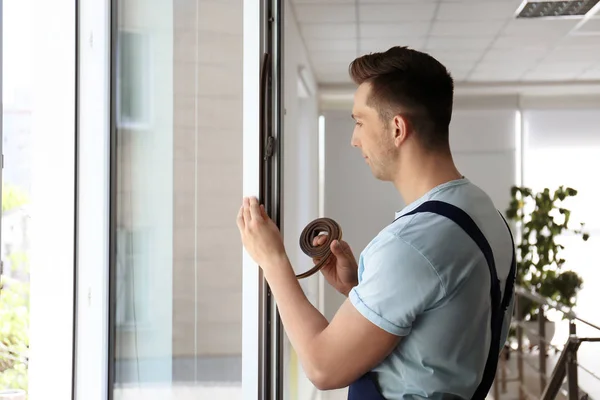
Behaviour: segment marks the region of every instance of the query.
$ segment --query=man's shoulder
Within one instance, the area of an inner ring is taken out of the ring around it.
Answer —
[[[415,238],[408,237],[399,233],[398,231],[388,227],[380,232],[361,254],[361,261],[368,274],[374,274],[378,275],[378,279],[386,279],[395,280],[400,279],[405,280],[408,275],[414,280],[426,279],[427,280],[431,279],[438,280],[439,278],[436,268],[428,257],[419,247]]]

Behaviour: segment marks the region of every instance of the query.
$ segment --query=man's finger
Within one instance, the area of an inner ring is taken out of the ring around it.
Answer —
[[[235,220],[239,229],[241,230],[244,229],[244,205],[242,204]]]
[[[342,250],[347,256],[352,257],[353,257],[353,255],[350,247],[348,243],[344,241],[340,241],[340,245],[342,246]]]
[[[313,246],[321,245],[326,242],[327,238],[327,236],[326,234],[322,234],[317,236],[313,239]]]
[[[243,211],[244,223],[246,227],[250,222],[252,218],[251,217],[250,207],[249,200],[248,198],[244,198],[243,209]]]
[[[261,214],[259,205],[258,204],[258,199],[255,197],[251,197],[250,200],[250,217],[258,221],[262,220],[263,218]]]
[[[266,212],[265,208],[263,204],[261,204],[260,207],[261,215],[263,218],[263,219],[267,220],[269,217],[267,213]]]

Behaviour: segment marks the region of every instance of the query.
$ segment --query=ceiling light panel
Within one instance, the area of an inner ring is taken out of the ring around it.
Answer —
[[[522,4],[516,18],[525,18],[529,19],[534,18],[548,18],[571,17],[580,17],[586,15],[600,0],[574,0],[570,1],[527,1]]]

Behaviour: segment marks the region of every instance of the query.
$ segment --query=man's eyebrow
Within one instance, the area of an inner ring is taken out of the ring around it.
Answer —
[[[360,115],[352,113],[351,115],[352,119],[356,120],[356,118],[360,117]]]

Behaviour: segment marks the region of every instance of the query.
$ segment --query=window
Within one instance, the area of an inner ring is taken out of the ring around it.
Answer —
[[[524,185],[538,191],[548,187],[551,191],[562,185],[576,189],[579,193],[565,204],[571,211],[571,226],[577,228],[579,222],[584,222],[586,231],[590,232],[590,239],[586,242],[571,235],[565,235],[560,241],[565,247],[563,254],[566,261],[564,268],[574,270],[582,277],[584,284],[579,294],[575,311],[584,319],[597,315],[597,294],[600,290],[600,271],[598,261],[600,257],[600,213],[596,202],[600,195],[600,189],[597,184],[597,171],[600,171],[600,137],[598,130],[600,119],[597,109],[562,109],[542,110],[524,110],[524,154],[523,161]],[[568,329],[562,325],[555,336],[555,341],[562,344],[568,336]]]
[[[145,399],[159,391],[165,399],[202,398],[241,399],[242,305],[242,246],[233,239],[239,236],[235,220],[242,196],[242,14],[243,2],[184,2],[161,0],[149,4],[130,0],[120,0],[116,2],[118,73],[116,87],[117,125],[113,137],[116,153],[111,181],[114,243],[111,251],[114,255],[111,265],[113,283],[111,292],[114,348],[109,361],[114,367],[113,398],[125,400]],[[142,129],[143,135],[134,134]]]

